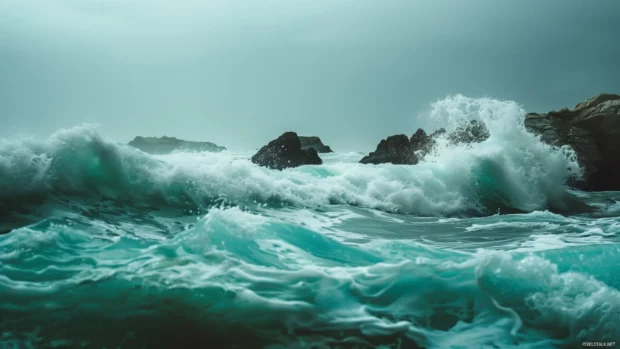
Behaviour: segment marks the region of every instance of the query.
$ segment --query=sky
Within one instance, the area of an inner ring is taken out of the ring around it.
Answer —
[[[601,92],[620,93],[620,0],[597,0],[243,0],[52,0],[46,1],[0,0],[0,139],[21,136],[46,137],[58,129],[86,123],[99,124],[98,133],[112,140],[125,143],[136,136],[176,136],[183,139],[212,141],[234,150],[251,150],[261,146],[286,131],[293,130],[302,135],[317,135],[338,151],[372,151],[380,139],[393,134],[411,134],[425,123],[422,116],[433,102],[454,94],[518,101],[528,111],[544,112],[575,104]]]

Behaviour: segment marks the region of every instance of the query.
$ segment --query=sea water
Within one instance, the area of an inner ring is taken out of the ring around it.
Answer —
[[[441,138],[434,152],[417,165],[359,165],[362,153],[321,154],[325,164],[274,171],[254,165],[249,159],[253,153],[176,153],[156,157],[100,137],[94,127],[82,126],[59,131],[47,139],[0,140],[0,279],[0,348],[183,348],[187,347],[274,348],[577,348],[584,342],[615,342],[620,336],[620,192],[583,193],[564,186],[566,178],[581,176],[574,152],[569,147],[553,148],[523,128],[524,110],[515,102],[454,96],[433,104],[425,122],[430,126],[457,127],[459,122],[475,119],[485,122],[492,136],[485,142],[456,146]]]

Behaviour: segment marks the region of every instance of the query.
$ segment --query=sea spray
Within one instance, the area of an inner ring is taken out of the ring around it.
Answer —
[[[586,341],[617,341],[620,306],[620,283],[615,266],[620,262],[620,223],[617,212],[620,193],[587,193],[566,189],[564,180],[579,171],[571,149],[546,146],[522,127],[523,112],[517,103],[455,96],[434,104],[430,117],[451,131],[463,121],[481,120],[491,133],[484,142],[456,147],[441,137],[435,150],[416,166],[361,165],[355,159],[362,154],[327,154],[323,165],[273,171],[251,164],[248,153],[175,153],[156,157],[104,139],[89,125],[61,131],[45,140],[0,141],[0,227],[0,293],[0,346],[48,348],[59,347],[169,348],[174,347],[294,348],[572,348]]]
[[[469,181],[462,190],[470,191],[470,195],[478,195],[482,205],[489,209],[496,208],[510,208],[528,212],[546,207],[554,207],[564,198],[568,197],[564,184],[570,176],[580,176],[581,172],[574,153],[569,147],[555,148],[541,142],[538,136],[527,132],[523,124],[524,111],[517,103],[484,98],[474,99],[458,95],[434,103],[426,117],[430,125],[440,124],[447,128],[448,132],[465,122],[474,120],[483,122],[491,136],[483,142],[470,144],[466,146],[451,144],[446,137],[440,138],[434,152],[426,157],[426,161],[448,169],[455,176]]]
[[[499,210],[525,212],[548,208],[560,211],[570,211],[572,207],[563,207],[568,195],[563,184],[570,175],[579,173],[579,168],[570,149],[555,149],[540,142],[537,137],[526,132],[521,122],[524,112],[513,102],[468,98],[457,96],[434,104],[430,118],[440,119],[446,112],[445,125],[455,128],[459,120],[476,119],[483,121],[491,132],[488,140],[466,146],[451,146],[446,139],[440,139],[438,147],[421,163],[414,166],[380,165],[376,166],[348,163],[327,163],[321,166],[309,166],[281,171],[272,171],[256,166],[248,160],[229,153],[176,154],[152,157],[128,146],[118,145],[105,141],[91,127],[79,127],[57,133],[45,142],[20,141],[3,143],[0,147],[0,176],[4,190],[0,195],[0,201],[7,204],[25,197],[43,197],[60,193],[88,196],[94,193],[111,197],[127,197],[133,200],[146,200],[180,206],[209,207],[223,200],[236,205],[251,205],[256,202],[272,205],[290,205],[300,207],[318,207],[334,204],[361,206],[385,211],[426,216],[449,215],[493,214]]]

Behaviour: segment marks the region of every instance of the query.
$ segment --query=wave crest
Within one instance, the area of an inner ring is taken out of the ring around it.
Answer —
[[[12,142],[5,141],[0,144],[0,203],[10,208],[20,202],[62,194],[86,197],[94,193],[114,198],[128,198],[159,204],[170,204],[179,206],[207,207],[225,201],[233,205],[249,206],[257,204],[315,207],[333,204],[362,206],[386,211],[427,216],[492,214],[498,212],[527,212],[546,209],[564,211],[584,207],[567,193],[564,184],[568,177],[580,173],[573,151],[567,148],[557,149],[541,143],[537,137],[527,132],[521,123],[525,111],[515,103],[488,99],[471,99],[459,95],[434,103],[427,120],[438,122],[449,129],[458,125],[459,121],[476,119],[484,122],[491,133],[488,140],[466,146],[453,146],[445,139],[440,139],[434,152],[416,166],[380,165],[375,166],[352,163],[328,162],[321,166],[308,166],[282,171],[270,171],[228,152],[191,154],[180,153],[163,156],[150,156],[128,146],[115,144],[101,138],[93,127],[83,126],[58,132],[45,141],[24,140]]]

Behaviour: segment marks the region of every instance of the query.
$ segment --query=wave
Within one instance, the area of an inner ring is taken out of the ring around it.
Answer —
[[[214,209],[198,221],[195,226],[167,240],[136,240],[127,235],[96,234],[49,220],[0,237],[0,320],[13,337],[29,338],[32,346],[43,347],[47,343],[104,347],[159,347],[208,345],[218,340],[230,347],[316,348],[341,347],[406,347],[445,348],[464,345],[470,347],[523,348],[573,347],[584,341],[612,341],[620,336],[620,297],[618,279],[608,267],[618,261],[618,245],[581,246],[525,254],[482,250],[472,253],[441,250],[422,244],[377,240],[363,246],[347,245],[304,227],[235,209]],[[105,334],[95,328],[106,328]]]
[[[228,152],[191,154],[179,153],[163,156],[151,156],[125,145],[116,144],[99,137],[95,128],[84,126],[58,132],[45,141],[31,140],[1,141],[0,149],[0,211],[62,195],[85,198],[98,195],[115,199],[125,199],[156,205],[171,205],[193,211],[223,203],[249,207],[255,205],[318,207],[335,204],[360,206],[391,212],[428,216],[486,215],[495,213],[526,212],[548,209],[560,212],[582,211],[588,208],[577,197],[567,192],[564,183],[568,177],[581,173],[571,148],[554,148],[540,142],[537,137],[527,132],[522,123],[524,111],[516,102],[467,98],[459,95],[434,103],[427,119],[450,129],[457,126],[460,120],[483,120],[491,133],[487,141],[466,146],[451,146],[447,140],[440,138],[437,150],[416,166],[384,165],[361,165],[350,161],[354,154],[334,155],[323,166],[308,166],[280,171],[273,171],[253,165],[248,159]]]

